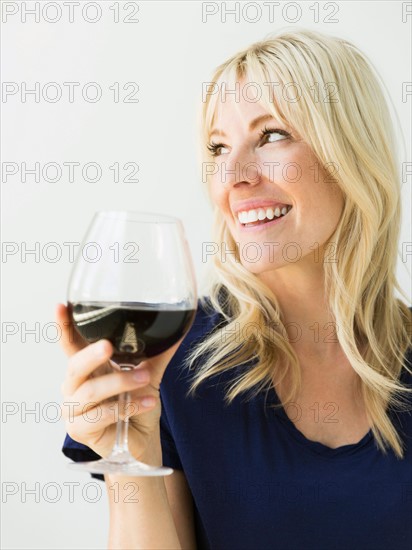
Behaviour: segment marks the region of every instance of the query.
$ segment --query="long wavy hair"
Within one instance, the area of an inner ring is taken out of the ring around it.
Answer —
[[[403,367],[412,374],[406,365],[405,354],[411,345],[412,316],[408,306],[394,296],[395,288],[408,301],[396,279],[401,214],[401,192],[394,127],[378,73],[366,56],[353,44],[343,39],[303,29],[293,29],[273,34],[231,57],[216,69],[209,85],[221,87],[224,82],[230,90],[242,78],[259,86],[261,102],[273,116],[299,133],[324,167],[332,161],[340,170],[333,176],[345,199],[339,223],[329,240],[334,243],[336,261],[323,263],[325,287],[329,310],[338,328],[337,338],[352,367],[359,376],[360,387],[375,440],[385,455],[389,445],[399,459],[404,457],[404,444],[388,415],[388,409],[410,410],[410,388],[400,380]],[[277,298],[264,283],[241,264],[238,250],[236,255],[226,255],[224,263],[217,253],[209,265],[207,295],[201,298],[203,308],[218,311],[225,321],[200,339],[186,358],[193,375],[188,395],[194,395],[198,386],[209,377],[230,369],[236,373],[224,396],[228,405],[241,393],[251,390],[250,398],[281,381],[289,372],[291,384],[281,406],[295,400],[302,384],[299,360],[288,338]],[[218,94],[209,93],[203,103],[201,131],[202,161],[210,161],[206,151],[207,138],[218,107]],[[212,239],[216,243],[225,243],[228,249],[235,250],[237,246],[221,214],[215,207]],[[290,89],[292,83],[300,97],[294,101],[284,91]],[[268,86],[277,81],[280,86]]]

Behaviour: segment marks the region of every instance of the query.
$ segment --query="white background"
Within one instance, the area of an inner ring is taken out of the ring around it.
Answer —
[[[209,3],[209,9],[219,10],[214,16],[202,16],[203,2],[128,2],[100,1],[102,15],[97,23],[87,23],[80,10],[88,2],[81,1],[70,24],[68,8],[61,2],[62,18],[54,24],[45,20],[55,18],[56,10],[51,4],[43,16],[45,2],[41,2],[40,23],[35,23],[33,14],[22,20],[23,5],[32,9],[35,2],[2,2],[2,10],[19,10],[2,23],[2,80],[19,84],[19,93],[2,99],[2,161],[28,164],[56,162],[100,163],[103,178],[94,184],[84,180],[78,167],[74,183],[69,181],[67,170],[58,183],[36,182],[31,174],[23,184],[20,173],[2,181],[2,241],[16,243],[19,253],[3,258],[2,317],[3,341],[2,364],[2,484],[3,498],[2,547],[6,549],[106,548],[108,515],[104,485],[85,474],[67,471],[67,460],[60,452],[65,433],[63,422],[52,422],[57,410],[51,404],[60,402],[60,388],[67,362],[58,344],[50,342],[55,336],[53,329],[42,333],[47,323],[53,323],[56,302],[65,302],[66,284],[72,266],[64,242],[80,242],[95,209],[126,209],[147,210],[175,215],[183,219],[200,283],[203,270],[202,243],[210,240],[211,210],[203,188],[197,144],[197,123],[203,82],[210,80],[213,69],[230,55],[282,27],[296,25],[351,39],[371,58],[385,82],[399,118],[407,152],[410,148],[410,101],[402,101],[402,82],[411,82],[411,18],[402,22],[402,2],[330,2],[326,9],[322,2],[280,3],[274,10],[274,21],[270,21],[268,8],[260,2],[261,18],[256,20],[256,3],[240,3],[239,23],[232,14],[223,22],[223,3]],[[30,95],[23,104],[20,92],[23,81],[31,89],[36,81],[43,87],[47,82],[59,82],[64,94],[58,102],[36,101]],[[113,182],[112,164],[131,162],[139,164],[138,183]],[[410,178],[403,185],[403,210],[401,243],[411,241]],[[87,82],[98,82],[104,93],[98,103],[85,102],[80,91]],[[398,278],[404,291],[411,296],[410,265],[398,259]],[[63,251],[62,259],[54,263],[44,259],[41,252],[46,243],[57,242]],[[123,85],[129,81],[139,84],[138,103],[124,103]],[[40,242],[40,260],[31,255],[21,258],[21,247],[34,248],[36,242]],[[73,103],[68,102],[68,92],[62,82],[79,82]],[[133,4],[138,4],[137,23],[126,23],[122,20],[133,12]],[[110,85],[120,83],[120,102],[114,102]],[[38,324],[40,335],[28,334],[23,342],[23,322],[29,330]],[[16,323],[18,334],[6,336],[3,331]],[[412,161],[400,145],[400,162]],[[335,5],[334,23],[324,21]],[[71,500],[67,482],[77,483]],[[85,16],[94,19],[97,11],[91,6]],[[314,22],[315,10],[318,3],[320,22]],[[24,408],[37,410],[37,414],[24,415]],[[116,3],[119,10],[119,23],[114,21]],[[15,414],[4,415],[4,407],[15,410]],[[25,487],[38,493],[24,496]],[[228,2],[225,7],[234,8],[234,2]]]

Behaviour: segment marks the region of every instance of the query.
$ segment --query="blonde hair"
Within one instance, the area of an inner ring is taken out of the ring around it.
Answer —
[[[211,81],[219,86],[226,82],[230,88],[242,77],[258,85],[262,94],[260,101],[274,117],[297,131],[324,166],[331,161],[340,168],[334,179],[344,194],[345,202],[340,220],[330,239],[335,245],[336,262],[324,262],[325,289],[329,308],[338,328],[337,337],[344,352],[360,379],[360,386],[375,440],[385,455],[388,444],[399,459],[404,457],[403,442],[388,416],[387,407],[412,408],[408,400],[403,401],[403,394],[412,392],[399,380],[403,366],[411,374],[404,362],[405,353],[411,344],[411,310],[393,294],[396,288],[407,300],[395,277],[401,214],[401,193],[396,154],[396,142],[391,118],[376,70],[363,53],[346,40],[303,29],[280,32],[254,44],[230,58],[216,69]],[[213,256],[209,277],[209,299],[201,297],[203,307],[212,307],[223,316],[224,322],[199,342],[186,359],[194,374],[188,394],[194,394],[197,387],[209,377],[236,367],[240,373],[227,390],[225,399],[229,405],[237,395],[253,389],[251,397],[281,381],[288,372],[292,384],[284,402],[294,401],[300,389],[301,379],[298,357],[289,342],[277,299],[267,286],[241,264],[238,254],[226,256],[224,263],[218,255]],[[225,244],[230,251],[236,249],[236,244],[223,218],[216,207],[214,214],[213,242]],[[218,94],[209,94],[203,105],[202,143],[206,155],[206,144],[217,106]],[[299,101],[291,101],[284,91],[292,81],[300,94]],[[248,338],[236,338],[251,326],[255,328]],[[252,360],[256,362],[244,373],[240,367]],[[280,86],[266,85],[272,81],[280,82]],[[324,96],[316,96],[316,87]]]

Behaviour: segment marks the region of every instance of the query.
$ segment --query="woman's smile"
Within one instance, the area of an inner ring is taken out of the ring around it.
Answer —
[[[237,217],[237,224],[240,230],[245,231],[264,231],[275,226],[279,226],[281,222],[285,219],[293,207],[291,206],[284,206],[280,209],[278,206],[274,209],[271,207],[266,209],[260,208],[240,212]]]

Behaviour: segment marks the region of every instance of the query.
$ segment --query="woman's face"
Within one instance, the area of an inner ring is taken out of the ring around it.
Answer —
[[[215,172],[209,179],[212,200],[219,209],[239,249],[240,261],[250,271],[258,274],[293,263],[296,267],[301,262],[320,263],[322,248],[335,229],[341,214],[344,202],[343,195],[329,172],[322,167],[308,145],[290,128],[275,120],[262,105],[247,100],[247,91],[242,95],[242,88],[248,82],[240,81],[240,97],[235,98],[234,94],[227,94],[224,102],[217,104],[217,115],[210,136],[211,162],[215,162],[216,166],[209,166],[207,170]],[[326,250],[329,261],[333,261],[335,250],[332,243]],[[225,253],[230,254],[230,250],[221,250],[223,262]],[[275,217],[287,208],[286,216]]]

